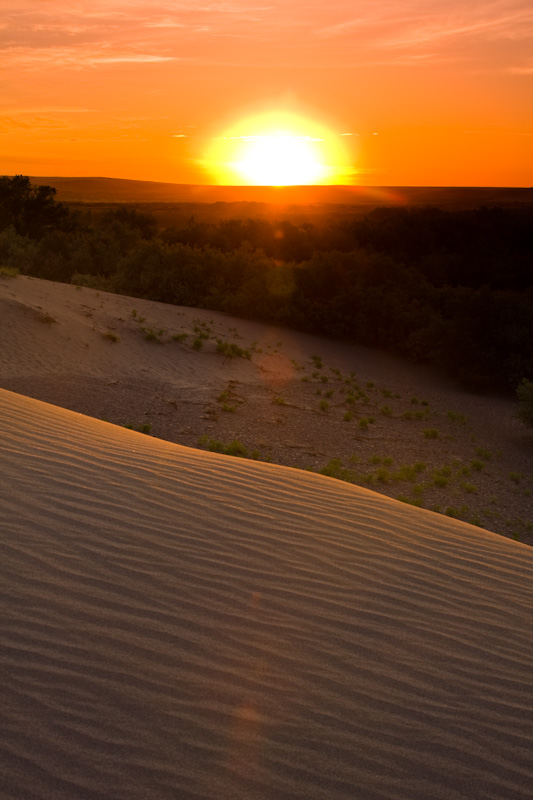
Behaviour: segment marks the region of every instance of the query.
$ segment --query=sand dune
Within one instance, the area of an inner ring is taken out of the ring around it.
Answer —
[[[16,279],[0,278],[0,387],[119,424],[151,427],[152,435],[192,447],[227,444],[237,439],[257,459],[319,471],[335,458],[343,469],[356,474],[354,482],[396,498],[401,497],[533,545],[533,435],[515,418],[513,399],[470,395],[432,372],[372,350],[205,310],[167,305],[19,275]],[[218,340],[248,351],[250,358],[226,358],[217,352]],[[419,463],[424,470],[414,475],[412,466]],[[439,438],[425,438],[427,428]]]
[[[149,800],[344,798],[527,800],[533,784],[532,611],[533,550],[523,544],[326,477],[185,448],[0,389],[2,502],[1,570],[2,612],[0,765],[2,798]]]

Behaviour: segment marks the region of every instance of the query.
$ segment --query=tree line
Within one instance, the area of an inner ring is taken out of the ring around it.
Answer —
[[[409,359],[443,368],[465,386],[479,390],[514,389],[524,379],[533,381],[533,210],[530,206],[453,211],[430,207],[385,208],[321,225],[264,219],[198,220],[192,217],[182,226],[160,229],[154,216],[125,204],[97,216],[74,212],[56,201],[52,187],[33,187],[28,177],[0,178],[0,264],[40,278],[75,283],[142,298],[221,311],[385,349]]]

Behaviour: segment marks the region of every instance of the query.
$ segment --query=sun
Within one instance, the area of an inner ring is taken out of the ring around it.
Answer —
[[[274,132],[245,138],[241,146],[238,159],[234,164],[237,171],[246,181],[256,185],[272,185],[313,184],[320,183],[327,173],[327,167],[322,163],[320,151],[314,139],[285,132]]]
[[[243,119],[233,125],[213,141],[206,158],[204,165],[220,184],[276,186],[350,183],[349,177],[354,171],[346,167],[347,158],[339,137],[321,125],[296,115],[273,112]]]

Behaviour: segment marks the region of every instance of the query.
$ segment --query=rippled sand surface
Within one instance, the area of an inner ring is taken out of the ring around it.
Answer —
[[[533,550],[527,546],[323,476],[192,450],[0,389],[1,534],[0,769],[2,798],[77,800],[322,799],[326,800],[530,799],[533,782],[533,635]]]

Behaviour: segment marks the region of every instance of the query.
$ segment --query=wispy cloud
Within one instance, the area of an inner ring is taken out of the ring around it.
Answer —
[[[79,46],[65,47],[15,47],[5,48],[2,53],[2,59],[4,66],[13,68],[40,69],[49,67],[65,69],[79,69],[124,63],[139,64],[170,62],[178,60],[177,56],[129,51],[115,52],[109,47],[88,48]]]
[[[527,64],[521,65],[511,66],[507,68],[507,72],[511,74],[518,75],[533,75],[533,64]]]
[[[424,0],[383,0],[376,2],[362,0],[357,6],[357,15],[353,16],[353,6],[348,5],[343,13],[338,7],[339,3],[333,3],[329,17],[339,17],[336,21],[317,27],[316,35],[325,38],[338,38],[355,35],[360,31],[367,32],[369,28],[374,32],[373,43],[379,40],[392,45],[431,41],[464,35],[510,38],[526,38],[532,35],[531,28],[526,27],[533,21],[533,9],[529,0],[494,0],[483,3],[460,4],[455,0],[442,0],[438,5],[429,4]]]

